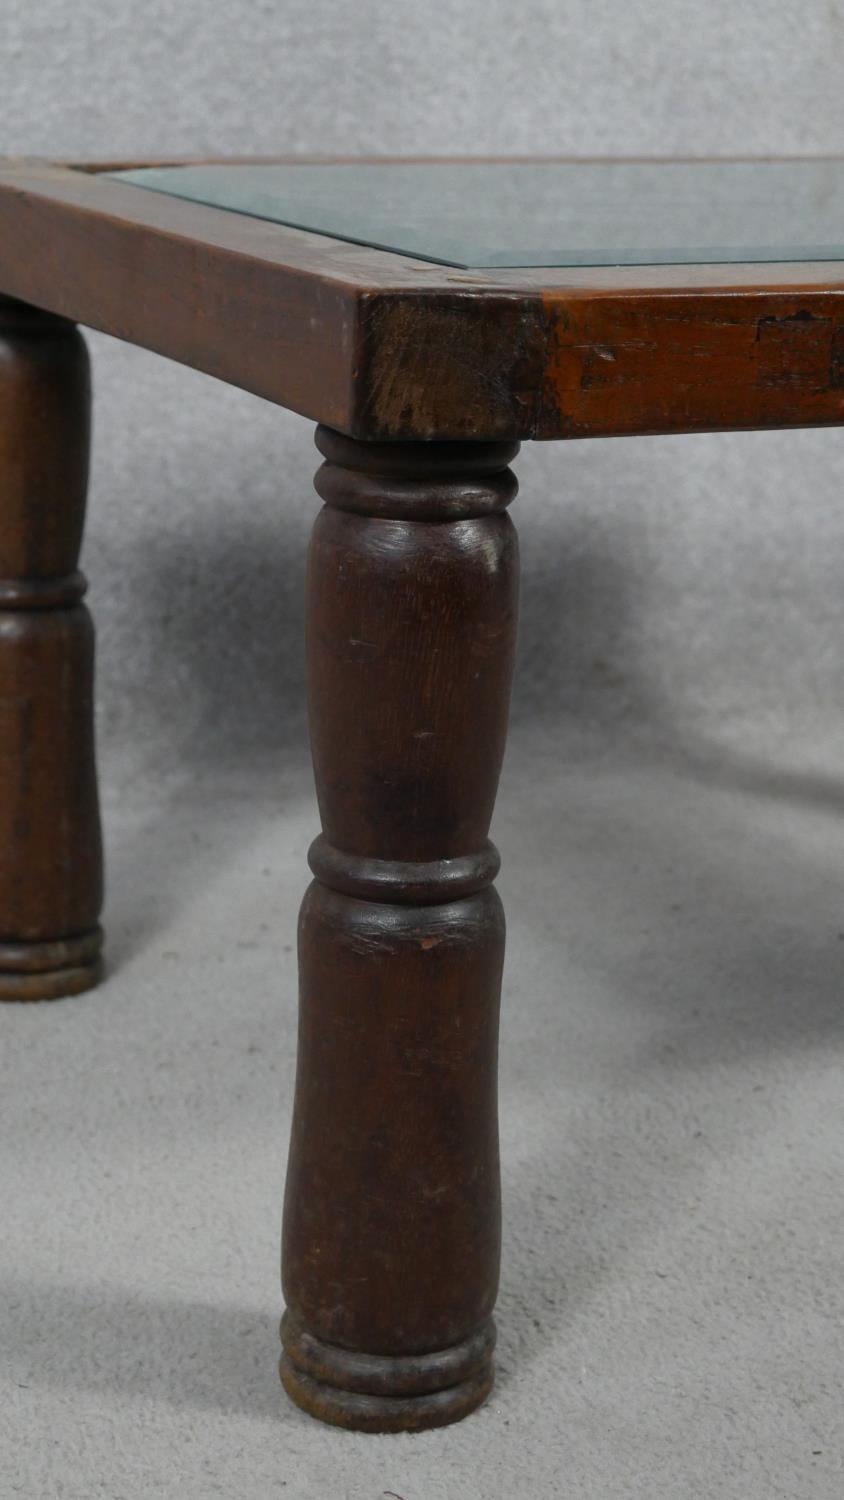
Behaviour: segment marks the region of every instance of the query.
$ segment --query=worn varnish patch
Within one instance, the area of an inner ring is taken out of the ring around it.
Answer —
[[[781,387],[811,391],[822,391],[830,385],[833,341],[836,329],[831,317],[801,306],[797,310],[781,315],[766,315],[758,320],[756,336],[758,345],[758,382],[760,386]]]
[[[844,390],[844,321],[834,327],[831,343],[830,378],[830,390]]]
[[[438,438],[447,430],[452,438],[520,439],[535,434],[542,389],[546,339],[541,306],[534,297],[454,291],[447,293],[378,296],[361,299],[357,387],[360,394],[353,435],[363,438]]]

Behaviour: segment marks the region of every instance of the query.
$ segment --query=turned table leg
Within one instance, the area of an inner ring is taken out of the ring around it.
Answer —
[[[325,506],[316,522],[309,559],[307,617],[312,748],[323,832],[309,851],[314,876],[300,916],[301,1000],[298,1067],[283,1235],[282,1381],[293,1400],[313,1415],[346,1427],[377,1431],[423,1428],[457,1420],[479,1405],[491,1388],[500,1227],[497,1121],[497,1032],[505,918],[494,886],[499,857],[487,837],[504,747],[516,623],[518,538],[505,510],[517,489],[507,465],[519,445],[499,443],[362,444],[320,427],[316,442],[326,460],[315,481]]]
[[[74,325],[12,300],[0,297],[0,1000],[51,999],[87,989],[100,977],[102,857],[93,739],[93,626],[81,598],[87,585],[77,566],[84,519],[88,467],[90,388],[87,350]]]

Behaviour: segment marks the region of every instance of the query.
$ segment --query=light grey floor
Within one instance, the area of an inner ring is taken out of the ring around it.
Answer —
[[[0,1497],[131,1500],[141,1497],[340,1500],[564,1497],[832,1500],[842,1494],[842,1168],[844,774],[824,776],[780,752],[775,765],[723,754],[710,762],[634,748],[580,731],[532,729],[515,732],[494,831],[507,854],[501,885],[510,921],[500,1090],[506,1219],[498,1387],[489,1406],[463,1425],[413,1438],[348,1436],[310,1422],[283,1401],[275,1374],[278,1230],[294,1059],[294,922],[315,815],[304,753],[242,776],[171,777],[108,796],[110,977],[102,990],[60,1005],[4,1008],[0,1113]]]

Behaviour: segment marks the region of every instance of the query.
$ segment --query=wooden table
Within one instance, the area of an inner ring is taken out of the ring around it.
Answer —
[[[78,567],[88,468],[89,370],[77,322],[154,350],[295,410],[317,423],[319,512],[309,555],[307,621],[312,746],[322,828],[308,855],[314,876],[300,914],[301,997],[299,1058],[284,1220],[283,1384],[296,1403],[329,1422],[369,1430],[420,1428],[456,1420],[481,1403],[491,1387],[500,1226],[495,1054],[505,919],[493,883],[499,861],[488,834],[504,744],[517,608],[517,539],[507,511],[517,492],[510,466],[521,440],[835,424],[844,421],[844,163],[293,163],[181,168],[124,175],[118,165],[0,162],[0,996],[13,1000],[51,998],[85,990],[100,978],[101,850],[92,727],[93,633]]]

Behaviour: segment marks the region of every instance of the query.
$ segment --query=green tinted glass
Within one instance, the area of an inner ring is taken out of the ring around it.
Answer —
[[[844,160],[829,161],[652,163],[535,162],[312,165],[230,164],[140,169],[109,174],[148,189],[353,242],[462,268],[844,259]]]

